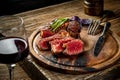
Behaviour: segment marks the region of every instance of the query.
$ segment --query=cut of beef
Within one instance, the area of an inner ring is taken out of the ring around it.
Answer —
[[[65,44],[65,48],[66,47],[64,51],[63,52],[64,54],[69,55],[77,55],[81,53],[82,51],[83,53],[83,49],[84,43],[79,39],[76,39],[72,40]]]
[[[68,55],[77,55],[83,52],[83,48],[84,46],[83,42],[79,39],[76,39],[70,36],[68,32],[65,30],[60,30],[59,32],[53,35],[43,38],[41,38],[37,44],[37,47],[41,50],[50,50],[54,53],[52,54],[60,54],[60,53]],[[46,37],[47,33],[49,36],[49,31],[48,34],[45,30],[45,33],[43,30],[43,35],[44,33]]]
[[[50,49],[50,45],[49,42],[56,39],[60,39],[64,38],[68,35],[67,32],[68,31],[61,31],[61,32],[48,37],[42,38],[41,38],[37,44],[38,48],[41,50],[49,50]]]
[[[49,50],[50,49],[50,45],[49,42],[55,39],[59,39],[62,38],[62,35],[58,34],[55,34],[55,35],[44,38],[41,38],[37,44],[38,48],[41,50]]]
[[[66,37],[61,39],[56,39],[50,42],[51,47],[51,51],[55,54],[59,54],[59,53],[63,52],[64,48],[64,46],[63,45],[68,42],[74,39],[75,38],[70,37]]]
[[[51,51],[55,54],[61,53],[63,50],[61,40],[57,39],[54,40],[50,42],[51,47]]]
[[[40,32],[40,36],[43,38],[48,37],[54,35],[54,33],[49,29],[41,29]]]
[[[41,39],[37,44],[38,48],[41,50],[49,50],[50,49],[49,46],[49,42],[47,40]]]

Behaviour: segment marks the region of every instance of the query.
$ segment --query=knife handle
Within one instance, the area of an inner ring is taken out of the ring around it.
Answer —
[[[111,25],[111,23],[110,22],[106,22],[102,33],[101,35],[103,36],[107,31]]]

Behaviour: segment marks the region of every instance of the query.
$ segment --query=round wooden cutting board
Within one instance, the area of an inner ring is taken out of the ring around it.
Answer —
[[[92,72],[104,69],[112,65],[113,64],[119,59],[120,55],[120,45],[119,38],[116,34],[109,31],[107,34],[107,38],[106,36],[104,47],[103,45],[102,49],[97,57],[93,55],[93,52],[94,46],[97,40],[100,35],[101,34],[94,35],[96,36],[88,35],[87,32],[86,28],[83,28],[80,33],[80,36],[84,43],[84,52],[76,56],[72,56],[58,55],[60,56],[53,55],[51,51],[40,51],[37,46],[36,44],[40,39],[39,33],[40,29],[38,29],[32,33],[32,34],[29,38],[29,45],[31,54],[40,65],[46,68],[57,71],[65,73],[77,74],[81,73]]]

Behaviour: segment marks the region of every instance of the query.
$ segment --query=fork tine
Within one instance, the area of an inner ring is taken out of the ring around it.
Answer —
[[[88,27],[87,33],[90,34],[92,28],[95,20],[91,20],[93,21],[91,23]]]
[[[93,26],[90,31],[90,34],[93,35],[94,29],[95,28],[97,24],[97,20],[94,20],[94,22],[92,26]]]
[[[93,23],[93,19],[91,23],[88,27],[87,32],[89,35],[89,31]]]
[[[91,24],[89,25],[87,33],[90,35],[95,35],[95,33],[101,22],[100,20],[93,20]]]
[[[93,20],[93,22],[89,30],[89,34],[91,35],[96,22],[96,20]]]
[[[95,33],[99,26],[101,22],[100,20],[97,20],[95,27],[93,30],[92,35],[95,35]]]

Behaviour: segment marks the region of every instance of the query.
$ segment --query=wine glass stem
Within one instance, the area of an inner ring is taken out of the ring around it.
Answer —
[[[14,80],[14,66],[15,68],[16,64],[8,64],[9,73],[10,77],[10,80]]]

